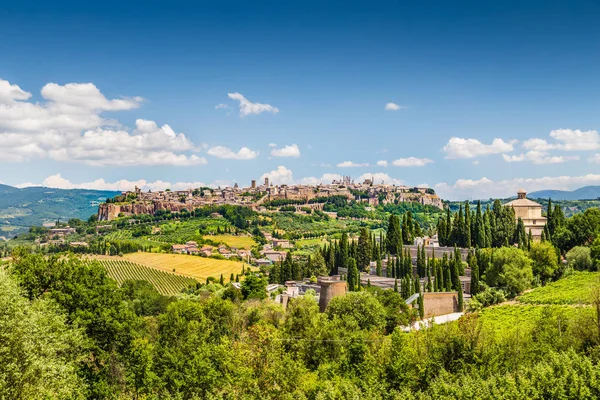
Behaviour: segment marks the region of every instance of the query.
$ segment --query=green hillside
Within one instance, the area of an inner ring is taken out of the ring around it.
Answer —
[[[108,197],[115,196],[119,192],[76,189],[65,190],[40,187],[17,188],[0,184],[0,237],[11,237],[27,229],[33,225],[41,225],[46,222],[55,221],[59,219],[64,221],[73,218],[86,219],[91,215],[96,213],[99,202],[103,201]]]

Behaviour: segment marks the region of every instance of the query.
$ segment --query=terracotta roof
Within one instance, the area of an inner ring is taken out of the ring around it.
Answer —
[[[543,207],[538,203],[533,201],[526,198],[522,198],[524,199],[516,199],[512,201],[505,204],[505,206],[510,206],[517,207],[521,206],[534,207]]]

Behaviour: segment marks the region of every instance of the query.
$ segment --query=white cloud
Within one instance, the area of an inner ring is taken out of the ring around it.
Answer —
[[[143,179],[132,181],[124,179],[113,182],[108,182],[101,178],[93,181],[80,183],[74,183],[63,177],[60,173],[49,176],[40,184],[26,183],[15,185],[15,187],[21,187],[42,186],[51,188],[68,189],[86,189],[99,190],[122,191],[133,190],[136,186],[145,191],[149,190],[158,191],[167,189],[176,190],[182,190],[207,186],[211,187],[226,186],[232,186],[234,182],[218,180],[210,184],[202,182],[170,182],[158,180],[154,181],[148,181]]]
[[[288,169],[284,166],[278,166],[277,169],[271,171],[266,173],[261,176],[260,181],[264,181],[264,179],[268,177],[270,183],[277,184],[287,184],[289,185],[294,183],[293,175],[292,171]]]
[[[528,161],[534,164],[554,164],[563,163],[567,161],[573,160],[577,160],[580,158],[577,156],[550,156],[547,152],[534,150],[531,150],[526,153],[522,153],[518,155],[509,155],[503,154],[503,157],[506,162],[519,162]]]
[[[402,185],[403,184],[402,180],[397,179],[392,177],[386,173],[376,172],[378,173],[365,173],[359,176],[355,181],[361,183],[368,179],[373,179],[374,184],[381,184],[382,182],[386,184]]]
[[[499,138],[494,139],[491,144],[487,145],[476,139],[470,138],[466,138],[452,137],[443,148],[447,159],[472,158],[484,155],[505,153],[513,151],[516,140],[511,140],[507,142]]]
[[[215,109],[226,109],[230,107],[226,104],[222,103],[215,105]]]
[[[370,165],[367,163],[355,163],[351,161],[345,161],[340,163],[339,164],[338,162],[337,167],[344,168],[363,167],[367,167]]]
[[[254,159],[259,155],[259,151],[254,151],[246,147],[242,147],[237,153],[233,151],[229,148],[224,146],[216,146],[207,150],[207,154],[214,156],[218,158],[226,159],[247,160]]]
[[[325,173],[320,178],[314,177],[306,177],[301,179],[298,183],[306,185],[330,184],[335,180],[339,182],[342,178],[342,175],[330,173]]]
[[[406,108],[406,106],[402,106],[392,102],[388,102],[387,104],[386,102],[384,109],[387,111],[395,111]]]
[[[272,147],[277,147],[277,144],[275,143],[269,143],[268,146],[274,148]]]
[[[311,164],[313,166],[318,167],[329,168],[333,166],[329,163],[315,163]]]
[[[29,99],[32,95],[30,93],[23,90],[16,84],[10,84],[8,81],[0,79],[0,104],[7,104],[11,103],[15,101],[21,101]]]
[[[388,161],[386,160],[380,160],[376,162],[377,166],[386,167],[388,166]]]
[[[495,198],[503,198],[514,196],[520,188],[524,188],[529,192],[547,189],[571,190],[588,185],[596,185],[600,184],[600,174],[588,174],[579,176],[563,176],[532,178],[519,178],[496,181],[493,181],[485,177],[478,180],[464,179],[459,179],[453,184],[448,184],[444,182],[435,185],[436,192],[443,198],[453,200]]]
[[[434,163],[432,162],[434,161],[427,158],[423,158],[410,157],[406,158],[401,158],[393,161],[392,164],[393,166],[402,167],[421,167],[425,166],[430,163]]]
[[[251,102],[245,97],[241,94],[236,92],[234,93],[228,93],[228,97],[234,100],[239,101],[240,115],[245,116],[252,114],[260,114],[264,112],[270,112],[274,114],[278,113],[279,109],[269,104],[253,103]]]
[[[572,151],[588,151],[600,149],[600,134],[595,130],[591,130],[585,131],[569,129],[558,129],[550,131],[550,137],[556,140],[554,143],[549,143],[547,140],[539,138],[534,138],[524,141],[523,146],[525,149],[539,151],[557,150]]]
[[[205,159],[189,153],[196,151],[192,142],[182,133],[178,134],[167,124],[160,127],[153,121],[138,119],[134,130],[130,132],[116,121],[102,117],[101,112],[131,110],[139,107],[144,99],[140,97],[124,97],[116,99],[107,99],[96,86],[90,83],[70,83],[63,86],[50,82],[42,88],[41,92],[44,102],[29,102],[31,94],[8,82],[0,79],[0,140],[3,150],[0,161],[9,162],[24,162],[32,159],[47,158],[63,162],[80,162],[96,166],[113,165],[117,166],[138,165],[201,165],[206,163]]]
[[[600,153],[597,153],[589,158],[588,161],[591,163],[600,164]]]
[[[274,148],[271,150],[270,154],[275,157],[291,157],[296,158],[300,157],[300,151],[297,145],[295,144],[291,144],[293,145],[288,145],[278,149]]]

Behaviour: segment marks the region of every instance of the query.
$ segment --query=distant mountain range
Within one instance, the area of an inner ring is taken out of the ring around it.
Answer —
[[[36,187],[18,188],[0,184],[0,237],[10,237],[34,225],[41,225],[46,222],[56,221],[58,219],[65,221],[72,218],[87,219],[91,215],[96,213],[99,202],[103,201],[108,197],[113,197],[121,192],[77,189],[57,189],[42,187]]]
[[[531,198],[541,198],[545,199],[550,198],[554,200],[585,200],[596,199],[600,198],[600,186],[586,186],[572,191],[554,190],[543,190],[530,193],[527,196]]]

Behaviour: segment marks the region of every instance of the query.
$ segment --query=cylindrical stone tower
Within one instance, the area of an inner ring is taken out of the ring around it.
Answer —
[[[321,312],[324,312],[327,306],[333,297],[343,295],[346,293],[346,281],[340,280],[339,276],[334,276],[330,277],[318,277],[318,283],[321,287],[320,292],[319,306]]]

